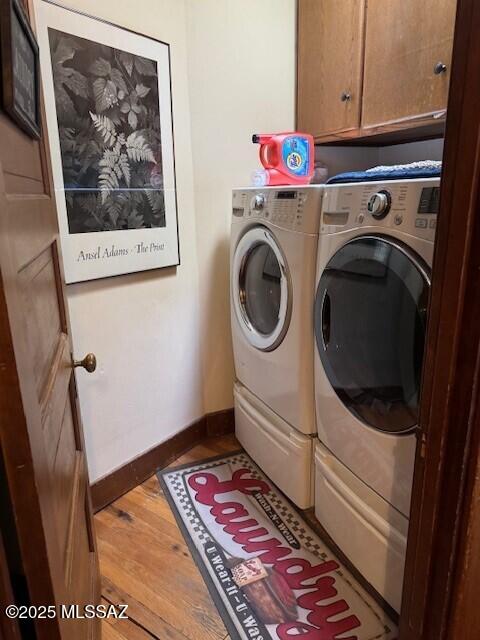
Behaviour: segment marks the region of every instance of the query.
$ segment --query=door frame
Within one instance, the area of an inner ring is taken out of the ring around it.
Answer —
[[[0,618],[0,640],[22,640],[19,624],[17,618],[9,618],[4,612],[9,605],[15,605],[16,602],[10,576],[10,571],[2,533],[0,530],[0,609],[1,613]]]
[[[420,430],[415,473],[399,640],[472,640],[480,637],[480,613],[478,605],[478,591],[480,587],[480,468],[480,391],[480,104],[480,4],[474,0],[458,0],[457,10],[438,225],[434,262],[419,426]]]

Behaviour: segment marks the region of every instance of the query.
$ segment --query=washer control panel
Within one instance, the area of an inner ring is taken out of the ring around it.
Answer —
[[[303,187],[266,187],[261,190],[257,187],[233,190],[232,203],[232,223],[242,220],[263,221],[277,227],[303,233],[318,234],[319,230],[322,199],[324,188],[323,184]]]
[[[440,178],[430,178],[413,180],[333,185],[326,187],[323,202],[320,232],[326,234],[361,227],[378,227],[379,233],[382,229],[395,229],[419,238],[434,241],[439,204]]]

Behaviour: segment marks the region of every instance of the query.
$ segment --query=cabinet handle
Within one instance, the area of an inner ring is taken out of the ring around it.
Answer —
[[[443,73],[446,73],[447,69],[447,65],[441,61],[437,63],[434,68],[434,73],[435,75],[439,75]]]
[[[341,95],[341,101],[343,102],[347,102],[351,100],[351,94],[347,92],[343,92]]]

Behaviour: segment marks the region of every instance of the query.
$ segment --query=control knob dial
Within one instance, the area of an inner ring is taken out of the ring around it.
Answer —
[[[259,211],[263,210],[264,209],[266,200],[264,195],[262,194],[256,194],[252,200],[252,201],[251,205],[254,210]]]
[[[391,197],[389,191],[383,190],[376,193],[371,196],[368,202],[367,208],[370,214],[375,218],[380,220],[384,218],[388,213],[391,207]]]

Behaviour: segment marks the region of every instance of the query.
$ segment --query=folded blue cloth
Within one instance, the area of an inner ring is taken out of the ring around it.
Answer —
[[[364,171],[357,171],[341,173],[330,178],[327,182],[329,184],[359,182],[424,178],[439,177],[441,174],[442,163],[439,161],[421,161],[402,165],[380,166]]]

